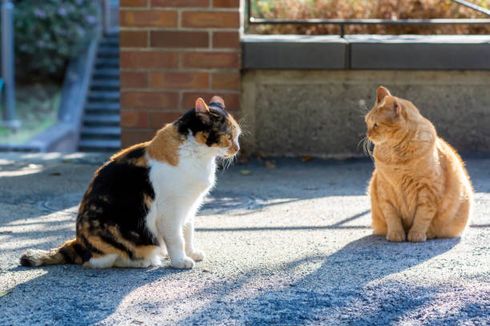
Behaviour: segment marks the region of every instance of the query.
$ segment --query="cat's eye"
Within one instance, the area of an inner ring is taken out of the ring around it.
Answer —
[[[375,123],[374,122],[373,129],[375,129],[379,126],[377,125],[379,124]]]

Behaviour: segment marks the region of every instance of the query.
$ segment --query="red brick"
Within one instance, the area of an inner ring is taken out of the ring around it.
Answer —
[[[209,87],[209,73],[193,72],[154,72],[149,74],[149,84],[151,88],[207,88]]]
[[[240,22],[239,16],[239,12],[224,12],[208,11],[210,12],[202,11],[188,11],[182,13],[182,21],[181,23],[183,27],[218,28],[239,28]]]
[[[128,51],[122,51],[120,58],[121,69],[149,68],[173,68],[178,66],[178,56],[176,53],[164,52],[150,52]]]
[[[201,97],[207,101],[209,101],[212,96],[216,95],[220,96],[224,99],[226,108],[228,110],[235,110],[239,109],[240,104],[239,93],[222,93],[216,92],[204,91],[202,92],[184,92],[183,101],[182,106],[187,109],[194,107],[195,102],[198,97]]]
[[[213,0],[213,7],[220,8],[218,7],[225,8],[239,8],[240,2],[240,0]]]
[[[160,128],[164,126],[165,124],[170,123],[174,121],[179,118],[182,114],[181,112],[163,112],[159,111],[157,112],[149,112],[149,122],[150,128]]]
[[[123,147],[127,147],[136,144],[144,142],[152,139],[155,134],[155,130],[151,129],[141,129],[127,128],[123,128],[121,138]]]
[[[234,49],[240,48],[240,37],[238,32],[213,32],[213,48],[236,48]]]
[[[197,52],[195,53],[184,53],[182,56],[182,63],[184,67],[201,68],[237,68],[240,66],[239,59],[239,54],[232,52]]]
[[[148,86],[148,77],[146,72],[128,72],[124,71],[120,73],[121,87],[124,88],[144,88]]]
[[[200,7],[205,8],[209,7],[209,4],[210,0],[151,0],[151,3],[152,7]]]
[[[120,7],[147,7],[148,0],[121,0],[120,3]]]
[[[146,31],[120,31],[120,46],[123,47],[136,47],[143,48],[148,46],[148,32]]]
[[[122,111],[121,112],[121,126],[124,127],[137,127],[144,128],[148,127],[148,116],[146,112],[138,111],[128,111],[124,110]]]
[[[240,90],[240,74],[237,70],[237,72],[223,73],[216,73],[212,74],[212,81],[211,88],[214,89],[229,89]]]
[[[151,34],[151,46],[154,47],[181,48],[190,48],[209,47],[209,32],[178,31],[152,31]]]
[[[134,92],[124,91],[121,95],[121,105],[123,109],[174,109],[178,107],[179,95],[178,93],[168,92]]]
[[[126,27],[177,27],[177,11],[147,10],[135,11],[125,10],[121,10],[120,13],[121,26]]]

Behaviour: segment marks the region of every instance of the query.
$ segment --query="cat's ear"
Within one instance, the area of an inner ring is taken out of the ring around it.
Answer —
[[[379,86],[376,91],[376,103],[380,103],[386,96],[391,96],[391,94],[389,90],[385,87],[383,86]]]
[[[398,100],[398,99],[394,97],[393,106],[393,111],[396,117],[400,116],[402,109],[401,105]]]
[[[202,98],[198,98],[195,103],[195,111],[199,113],[205,113],[209,112],[209,108],[208,106]]]
[[[216,106],[222,109],[225,109],[225,103],[222,97],[216,95],[212,97],[209,104],[211,106]]]
[[[402,111],[401,103],[399,101],[396,97],[391,97],[387,99],[386,99],[384,108],[385,107],[390,109],[392,113],[395,118],[399,117],[401,115]]]

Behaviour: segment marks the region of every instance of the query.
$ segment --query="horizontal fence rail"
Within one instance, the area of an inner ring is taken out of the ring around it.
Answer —
[[[248,0],[247,5],[248,24],[251,25],[338,25],[340,29],[339,34],[342,38],[345,34],[345,26],[354,25],[438,25],[490,25],[490,19],[483,18],[479,19],[457,19],[447,18],[425,19],[399,19],[395,20],[385,19],[325,19],[321,18],[303,19],[271,18],[258,18],[253,16],[252,11],[252,0]],[[490,11],[466,1],[460,0],[451,0],[455,3],[467,7],[485,15],[490,16]]]

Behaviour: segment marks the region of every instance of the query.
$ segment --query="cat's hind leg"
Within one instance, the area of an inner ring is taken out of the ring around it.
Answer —
[[[109,268],[113,267],[118,257],[118,254],[106,254],[106,255],[95,257],[90,258],[87,262],[84,263],[84,266],[90,268],[97,268],[95,269],[104,268]]]
[[[146,268],[152,265],[152,260],[150,259],[137,259],[135,260],[127,258],[118,257],[114,263],[114,267],[127,268]]]
[[[456,213],[453,218],[448,218],[441,220],[437,219],[431,226],[430,231],[431,229],[435,238],[450,238],[457,237],[461,236],[464,230],[468,223],[469,218],[471,209],[471,203],[468,199],[467,201],[463,202]]]

